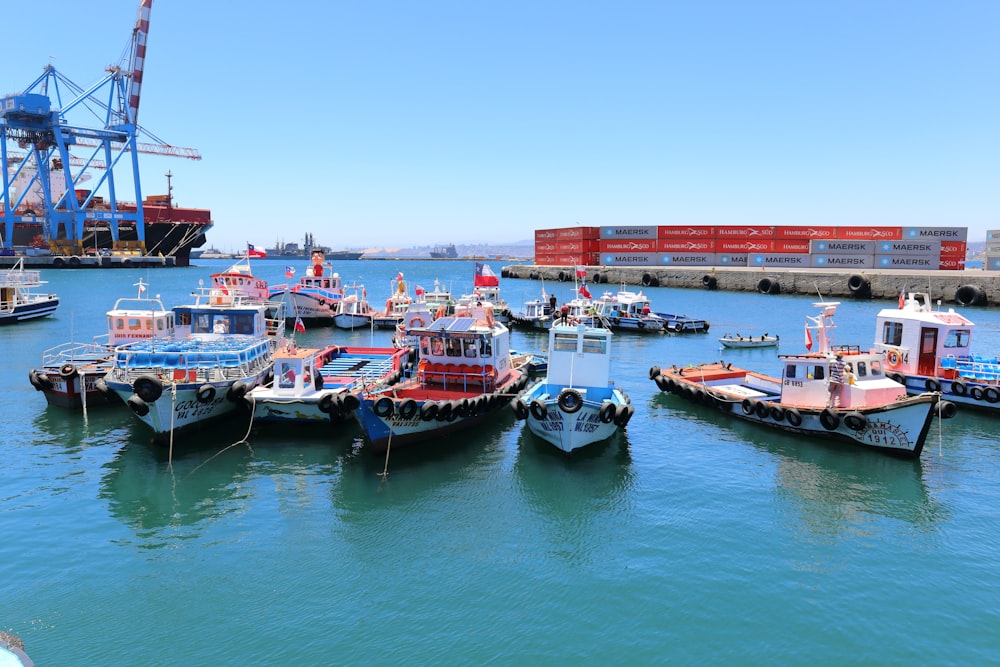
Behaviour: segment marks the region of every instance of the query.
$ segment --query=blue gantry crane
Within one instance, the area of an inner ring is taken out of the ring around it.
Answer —
[[[81,255],[86,228],[107,225],[115,248],[127,248],[119,238],[119,226],[134,225],[137,237],[135,250],[145,253],[144,220],[138,158],[139,152],[201,159],[196,149],[175,147],[163,142],[137,124],[137,120],[152,0],[140,0],[139,13],[129,48],[121,64],[108,68],[105,77],[87,89],[79,86],[50,66],[22,92],[0,98],[0,161],[3,167],[0,212],[4,246],[13,246],[15,225],[41,226],[53,254]],[[135,206],[118,206],[115,173],[133,179]],[[70,123],[70,116],[85,109],[103,121],[102,127],[85,127]],[[137,142],[140,131],[159,143]],[[90,206],[97,196],[103,205],[95,209]]]

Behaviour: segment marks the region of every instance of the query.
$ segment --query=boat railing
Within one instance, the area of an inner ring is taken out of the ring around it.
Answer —
[[[208,381],[220,381],[253,376],[272,363],[270,346],[265,342],[264,346],[259,345],[238,351],[181,351],[175,352],[116,350],[114,354],[115,362],[111,372],[114,379],[122,381],[142,375],[152,375],[162,379],[181,382]]]
[[[107,360],[115,349],[107,343],[107,337],[105,333],[104,338],[105,342],[100,342],[99,337],[90,343],[74,342],[66,342],[43,351],[42,358],[42,366],[49,368],[60,367],[68,362],[77,365],[89,363],[94,364]]]
[[[496,369],[491,365],[483,366],[471,364],[451,364],[429,363],[424,360],[418,367],[417,374],[421,387],[425,388],[431,385],[440,385],[443,390],[464,391],[481,388],[485,392],[491,392],[495,390],[497,377]]]

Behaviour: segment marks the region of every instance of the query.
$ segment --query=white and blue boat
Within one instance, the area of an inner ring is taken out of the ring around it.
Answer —
[[[525,419],[531,432],[566,453],[606,440],[625,427],[635,412],[630,400],[610,379],[611,343],[613,333],[609,329],[580,325],[555,325],[550,330],[547,375],[511,401],[511,407],[518,418]]]
[[[669,332],[674,333],[705,332],[709,331],[709,324],[704,320],[693,318],[684,315],[653,311],[651,301],[642,291],[636,292],[622,289],[615,293],[607,292],[594,302],[594,307],[601,320],[614,330],[644,333]]]
[[[293,321],[300,319],[303,323],[324,326],[333,326],[339,303],[344,296],[343,282],[339,274],[332,271],[331,265],[324,262],[324,254],[318,250],[312,250],[312,263],[306,270],[306,274],[295,283],[282,284],[269,287],[269,298],[273,301],[281,301],[286,303],[286,317]]]
[[[59,298],[56,294],[39,292],[34,289],[45,284],[38,270],[26,270],[23,265],[24,259],[20,258],[15,265],[0,275],[0,325],[10,324],[48,316],[54,313],[59,305]]]
[[[107,387],[121,398],[141,421],[153,430],[155,440],[164,444],[176,434],[208,422],[231,416],[244,405],[243,396],[256,386],[270,381],[274,353],[283,337],[285,322],[283,303],[248,300],[241,294],[224,294],[220,289],[206,289],[195,293],[195,304],[173,307],[175,336],[143,340],[116,348],[111,369],[104,379]]]

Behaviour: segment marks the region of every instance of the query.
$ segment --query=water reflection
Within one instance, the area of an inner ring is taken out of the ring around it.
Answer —
[[[925,484],[922,460],[906,460],[867,451],[831,440],[803,437],[763,428],[721,415],[713,408],[691,404],[676,397],[661,395],[650,401],[652,411],[661,413],[666,409],[676,408],[676,418],[684,418],[702,433],[716,432],[716,440],[749,445],[769,455],[775,463],[775,491],[781,510],[813,534],[832,535],[855,531],[877,517],[901,521],[930,530],[947,518],[945,506],[931,497]]]

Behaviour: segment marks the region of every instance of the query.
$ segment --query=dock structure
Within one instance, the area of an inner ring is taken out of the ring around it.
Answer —
[[[835,269],[803,269],[714,267],[586,266],[586,280],[591,284],[634,285],[761,293],[773,295],[785,294],[808,295],[835,298],[898,300],[901,293],[916,291],[930,293],[931,299],[963,306],[1000,305],[1000,273],[971,269],[952,271],[928,270],[867,270],[850,273]],[[525,264],[502,267],[502,277],[557,282],[578,280],[575,266],[543,266]]]
[[[0,256],[0,270],[12,268],[22,258],[26,268],[52,269],[57,268],[61,269],[130,268],[149,268],[172,267],[177,266],[176,256],[168,256],[113,253],[106,255],[42,255],[36,256],[6,255]]]

